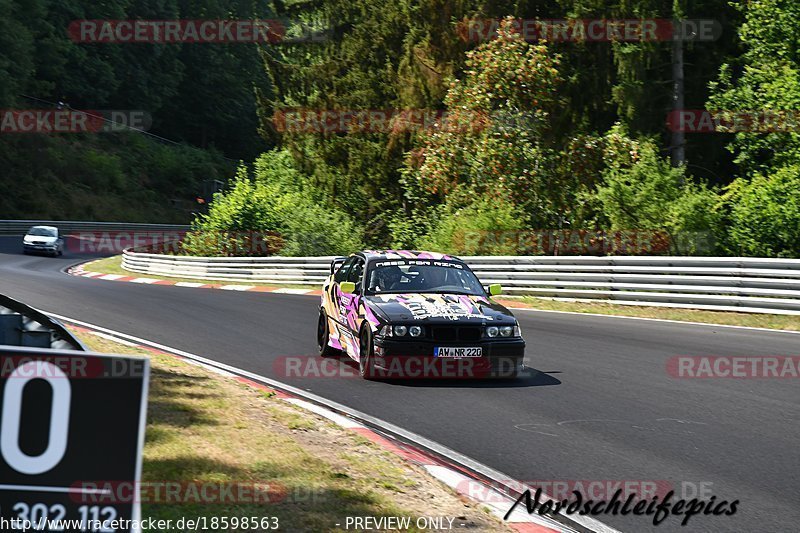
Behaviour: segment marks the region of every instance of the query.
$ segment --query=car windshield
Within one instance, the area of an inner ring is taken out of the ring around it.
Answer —
[[[57,235],[55,230],[47,228],[39,227],[32,227],[28,233],[28,235],[37,236],[56,237]]]
[[[485,295],[484,290],[479,281],[473,273],[461,263],[457,262],[436,260],[393,260],[391,261],[379,261],[370,268],[368,273],[367,294],[408,293],[445,293],[475,295]]]

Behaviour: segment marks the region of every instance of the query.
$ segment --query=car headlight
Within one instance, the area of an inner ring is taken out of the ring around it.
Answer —
[[[500,336],[503,337],[511,337],[514,332],[514,326],[503,326],[499,328],[500,330]]]
[[[411,326],[408,330],[409,334],[413,337],[418,337],[422,336],[423,332],[423,328],[419,326]]]
[[[486,332],[487,336],[493,338],[498,336],[499,332],[499,328],[495,326],[490,326],[486,328]]]
[[[394,326],[393,331],[394,335],[397,336],[405,336],[408,330],[409,329],[405,326],[400,325],[402,326]]]

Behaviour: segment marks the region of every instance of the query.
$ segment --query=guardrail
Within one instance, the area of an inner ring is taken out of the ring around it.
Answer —
[[[0,220],[0,235],[23,236],[33,226],[42,225],[58,227],[61,234],[65,235],[73,233],[87,232],[177,232],[190,230],[188,225],[155,224],[139,223],[102,222],[80,221],[29,220]]]
[[[780,314],[800,314],[800,260],[790,259],[653,256],[491,256],[463,257],[484,284],[501,283],[508,295],[529,295],[560,300],[597,300],[620,304],[657,306]],[[328,274],[331,257],[310,257],[216,258],[177,256],[142,253],[126,250],[123,255],[122,267],[136,273],[219,281],[241,281],[257,283],[302,284],[319,285]]]

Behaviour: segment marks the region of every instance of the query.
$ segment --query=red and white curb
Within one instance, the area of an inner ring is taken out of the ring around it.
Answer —
[[[505,515],[516,500],[473,474],[465,467],[441,458],[411,444],[376,431],[360,421],[313,402],[307,398],[318,399],[315,395],[287,385],[274,387],[267,384],[279,384],[274,380],[189,353],[81,321],[50,313],[46,314],[67,324],[77,331],[96,335],[109,340],[162,355],[173,357],[260,390],[271,393],[278,398],[329,420],[340,427],[356,433],[412,464],[422,467],[432,476],[445,484],[460,496],[470,500],[484,507],[515,531],[529,533],[578,533],[578,530],[545,516],[526,513],[524,505],[517,507],[507,520]],[[595,531],[605,533],[619,533],[603,524],[591,519],[583,519],[581,531]],[[377,419],[363,415],[374,423]],[[384,423],[388,430],[392,424]]]
[[[259,286],[239,284],[230,284],[176,281],[167,279],[130,276],[119,274],[108,274],[85,270],[83,264],[68,268],[67,273],[74,276],[84,277],[108,281],[116,281],[143,284],[166,285],[191,288],[218,289],[232,291],[268,292],[282,294],[305,295],[322,295],[321,291],[307,288],[284,288],[265,286]]]

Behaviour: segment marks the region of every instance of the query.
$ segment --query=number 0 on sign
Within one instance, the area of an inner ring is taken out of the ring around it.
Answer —
[[[40,531],[64,531],[70,529],[108,533],[136,533],[130,527],[131,521],[140,519],[138,491],[126,491],[124,500],[116,491],[101,488],[126,483],[139,488],[149,373],[149,359],[117,356],[76,351],[48,350],[0,346],[0,518],[20,529],[31,523]]]

